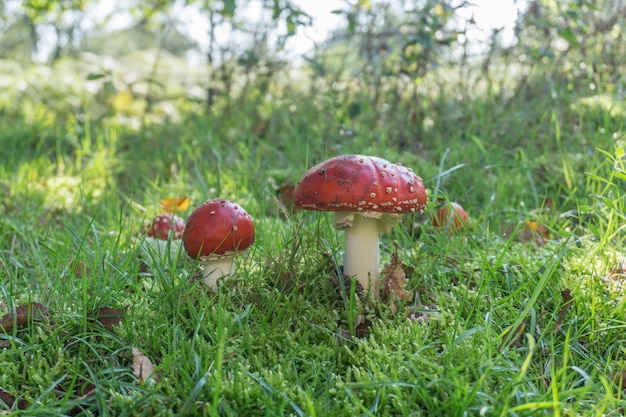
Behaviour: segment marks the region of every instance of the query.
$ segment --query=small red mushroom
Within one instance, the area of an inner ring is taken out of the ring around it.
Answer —
[[[431,218],[431,224],[435,227],[450,227],[456,229],[460,228],[468,221],[468,214],[461,205],[455,202],[453,202],[436,209],[435,214]]]
[[[180,241],[185,225],[185,221],[181,218],[172,214],[157,214],[154,218],[147,230],[147,235],[144,239],[145,243],[151,247],[158,254],[165,258],[169,255],[169,260],[175,260],[180,248]],[[144,254],[149,261],[151,257],[144,246]]]
[[[171,232],[172,235],[172,239],[181,239],[183,231],[185,227],[185,221],[178,216],[171,214],[158,214],[153,220],[148,230],[148,235],[149,237],[161,240],[167,240]]]
[[[206,284],[214,290],[217,286],[217,281],[224,276],[232,274],[234,270],[233,262],[235,255],[244,251],[253,244],[255,237],[254,225],[251,217],[241,206],[231,201],[220,199],[207,201],[194,210],[189,217],[182,237],[183,245],[187,253],[191,258],[200,260],[204,266],[203,277]]]
[[[410,169],[378,157],[358,155],[345,155],[332,158],[313,167],[303,174],[294,191],[294,204],[303,209],[335,212],[334,223],[335,228],[345,231],[345,244],[344,273],[348,276],[355,276],[365,291],[371,288],[373,298],[379,298],[379,234],[389,232],[392,225],[400,222],[400,215],[406,213],[423,212],[427,205],[427,192],[420,178]]]

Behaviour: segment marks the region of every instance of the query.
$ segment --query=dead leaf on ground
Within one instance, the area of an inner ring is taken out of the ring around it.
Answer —
[[[626,279],[626,262],[620,262],[620,263],[610,268],[609,272],[609,276],[613,279],[615,280]]]
[[[11,313],[6,314],[0,318],[0,331],[10,332],[14,325],[21,326],[28,325],[37,319],[39,319],[48,314],[48,308],[40,303],[34,302],[16,307],[15,314]]]
[[[626,389],[626,370],[622,369],[611,373],[609,375],[610,379],[617,385],[622,389]]]
[[[69,263],[68,268],[75,278],[79,278],[86,277],[90,275],[91,271],[90,267],[83,262],[79,260],[74,260]]]
[[[76,397],[72,399],[75,401],[81,402],[91,397],[95,394],[96,388],[95,384],[89,382],[85,382],[79,385],[74,389],[74,393]],[[68,411],[66,415],[73,416],[79,415],[85,411],[85,406],[78,404]]]
[[[371,333],[372,321],[360,314],[355,317],[355,337],[359,338],[363,338],[367,336]],[[341,347],[346,341],[352,340],[351,334],[349,330],[339,329],[336,334],[338,343]]]
[[[428,323],[430,315],[435,313],[439,313],[439,310],[436,305],[432,304],[428,305],[416,304],[418,305],[412,306],[407,308],[407,314],[409,319],[414,322],[419,323]]]
[[[573,297],[569,288],[564,289],[566,290],[561,291],[562,301],[561,307],[558,313],[558,317],[555,326],[555,331],[559,331],[563,324],[566,314],[573,304]]]
[[[133,373],[138,379],[142,384],[150,380],[158,380],[158,376],[156,375],[154,370],[154,366],[149,358],[136,348],[132,348],[133,358],[133,363],[132,365]]]
[[[189,197],[183,197],[181,198],[170,198],[161,200],[159,205],[161,209],[166,213],[179,213],[184,212],[191,206],[191,201]]]
[[[253,132],[256,136],[261,138],[265,137],[268,129],[269,125],[268,121],[261,121],[257,123],[256,123],[253,128]]]
[[[285,210],[287,214],[288,213],[293,213],[300,210],[294,203],[294,196],[293,196],[296,185],[295,184],[286,182],[277,187],[277,194],[278,200],[281,206],[281,210]]]
[[[357,315],[356,320],[356,327],[355,329],[356,337],[361,338],[362,338],[370,334],[372,325],[373,324],[370,320],[366,318],[361,315]]]
[[[504,348],[512,346],[516,348],[520,348],[522,346],[521,341],[522,338],[525,333],[526,323],[521,323],[515,330],[515,331],[512,335],[511,332],[513,330],[512,326],[508,328],[503,332],[502,337],[502,342],[500,346],[500,351]]]
[[[391,299],[392,302],[399,300],[407,301],[412,299],[413,294],[406,290],[407,281],[401,260],[395,252],[392,256],[390,263],[385,264],[382,274],[383,298],[386,299]]]
[[[6,390],[0,387],[0,401],[4,402],[9,408],[13,408],[16,400],[16,396],[12,394]],[[17,409],[26,409],[29,404],[27,400],[23,399],[18,399]]]
[[[107,331],[114,333],[115,331],[115,327],[118,326],[122,322],[125,312],[128,308],[128,305],[123,310],[115,308],[104,307],[94,310],[92,313],[88,314],[88,317],[93,319],[100,323]]]
[[[507,227],[503,235],[503,236],[508,238],[514,234],[513,240],[520,243],[533,243],[540,247],[545,246],[550,238],[550,231],[545,225],[537,221],[531,220],[527,220],[522,223],[521,227],[514,225]]]

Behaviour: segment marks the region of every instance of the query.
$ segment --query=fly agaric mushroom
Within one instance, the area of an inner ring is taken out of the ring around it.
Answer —
[[[345,230],[345,244],[344,273],[349,277],[355,276],[365,291],[371,288],[373,298],[379,298],[379,234],[389,232],[394,224],[400,222],[402,213],[423,212],[427,204],[427,192],[420,178],[410,169],[377,157],[358,155],[345,155],[332,158],[313,167],[303,174],[294,191],[294,204],[303,209],[334,212],[334,227],[340,230]]]
[[[164,257],[169,254],[170,260],[176,259],[180,246],[180,242],[185,226],[185,221],[178,216],[171,214],[158,214],[154,218],[147,231],[147,235],[144,240],[154,251]],[[144,248],[144,252],[148,258],[150,255],[146,253]]]
[[[191,258],[200,260],[203,264],[203,277],[206,284],[214,290],[217,286],[217,281],[224,276],[232,274],[234,270],[233,260],[236,254],[245,251],[255,240],[255,231],[252,219],[248,213],[239,205],[231,201],[220,199],[207,201],[194,210],[188,218],[182,239],[185,250]]]
[[[431,218],[431,224],[435,227],[449,227],[452,229],[458,229],[462,227],[462,225],[466,223],[468,218],[468,214],[461,205],[455,202],[453,202],[436,209],[435,213]]]

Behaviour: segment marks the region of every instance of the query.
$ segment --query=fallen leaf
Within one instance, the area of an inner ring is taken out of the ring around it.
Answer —
[[[0,331],[8,332],[12,329],[14,325],[21,326],[27,325],[31,323],[35,320],[47,315],[48,311],[48,307],[36,302],[30,303],[16,307],[15,314],[9,313],[0,318]]]
[[[392,254],[391,262],[384,265],[383,272],[382,271],[383,298],[387,299],[391,298],[392,302],[399,299],[406,301],[411,300],[413,295],[412,293],[406,290],[407,281],[401,260],[396,253]]]
[[[618,279],[622,279],[626,278],[626,262],[620,262],[620,263],[610,268],[609,273],[609,277],[616,280]]]
[[[95,384],[89,382],[85,382],[82,384],[77,386],[74,391],[74,394],[76,397],[72,399],[75,401],[81,402],[91,397],[95,394],[96,388]],[[67,414],[69,416],[74,416],[79,415],[85,411],[85,407],[81,404],[78,404],[68,411]]]
[[[562,291],[561,290],[562,302],[561,307],[558,313],[558,317],[555,324],[555,331],[559,331],[563,324],[566,314],[573,304],[573,298],[571,294],[571,290],[568,288]]]
[[[258,137],[265,137],[266,134],[269,126],[269,123],[266,121],[261,121],[257,123],[256,123],[253,128],[253,133]]]
[[[123,310],[115,308],[103,307],[93,311],[93,312],[88,314],[88,317],[94,319],[98,322],[108,331],[114,333],[115,331],[114,327],[118,326],[122,321],[124,314],[128,307],[127,305]]]
[[[437,306],[432,304],[427,306],[419,304],[416,305],[408,308],[407,307],[408,317],[411,321],[418,323],[428,323],[429,321],[430,314],[439,312]]]
[[[190,198],[186,197],[176,198],[163,199],[160,203],[160,207],[164,212],[169,213],[178,213],[186,211],[190,207],[191,203]]]
[[[286,182],[280,185],[277,190],[277,195],[279,202],[287,213],[292,213],[300,210],[294,203],[294,196],[293,196],[296,185],[295,184]]]
[[[366,336],[371,332],[372,322],[368,319],[366,318],[361,315],[357,315],[356,320],[355,334],[357,338],[362,338]]]
[[[10,408],[13,408],[16,400],[16,396],[12,394],[1,387],[0,388],[0,400]],[[17,407],[19,409],[26,409],[29,405],[28,401],[22,398],[16,401],[18,402]]]
[[[612,372],[610,375],[611,380],[622,389],[624,388],[624,383],[626,380],[626,370],[623,369],[615,372]]]
[[[372,321],[359,314],[355,318],[355,338],[363,338],[367,336],[371,333]],[[335,333],[338,342],[341,347],[348,341],[354,340],[353,339],[350,331],[345,329],[340,329]]]
[[[89,275],[91,271],[89,266],[88,266],[83,262],[79,260],[74,260],[70,262],[69,266],[69,270],[73,273],[74,277],[79,278],[85,277]]]
[[[500,350],[506,347],[514,346],[516,348],[522,347],[521,342],[522,337],[525,333],[526,323],[521,323],[515,330],[511,336],[511,331],[513,330],[512,326],[506,329],[502,334],[502,342],[500,346]]]
[[[513,240],[520,243],[533,243],[540,247],[545,246],[550,237],[549,229],[543,224],[537,221],[529,220],[525,220],[519,228],[514,225],[509,226],[504,233],[504,237],[509,237],[515,233]]]
[[[133,359],[133,363],[132,365],[133,373],[138,379],[142,384],[152,379],[154,380],[158,380],[157,376],[154,372],[154,367],[150,359],[137,349],[132,347]]]

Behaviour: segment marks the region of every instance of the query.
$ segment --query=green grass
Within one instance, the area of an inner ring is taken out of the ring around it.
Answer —
[[[238,110],[135,130],[112,124],[69,117],[56,123],[43,113],[15,114],[0,135],[0,198],[0,313],[7,314],[32,301],[48,307],[45,315],[0,334],[0,410],[17,415],[311,415],[439,415],[532,416],[619,415],[626,404],[617,378],[626,368],[626,306],[624,291],[626,202],[623,150],[623,120],[586,105],[573,92],[553,100],[538,87],[533,97],[516,100],[505,109],[488,97],[477,97],[470,102],[432,97],[429,125],[414,130],[401,115],[368,112],[350,120],[337,100],[295,92],[275,101],[254,100]],[[340,153],[369,153],[410,166],[423,177],[434,202],[437,196],[462,203],[472,220],[457,234],[432,229],[423,216],[409,216],[382,240],[383,264],[396,249],[406,268],[414,301],[396,304],[362,301],[351,282],[339,279],[342,239],[328,214],[303,212],[285,216],[278,207],[275,184],[295,182],[308,166]],[[141,228],[157,211],[161,199],[189,196],[195,205],[216,196],[238,200],[255,219],[257,240],[253,248],[237,260],[237,273],[213,295],[198,279],[198,267],[182,253],[177,266],[156,260],[154,267],[145,269],[138,252]],[[156,367],[157,379],[143,381],[133,374],[133,346],[147,356]],[[102,308],[118,309],[120,325],[106,329],[93,315]],[[535,221],[546,227],[548,236],[538,243],[522,222]],[[252,134],[259,111],[270,123],[264,138]]]

